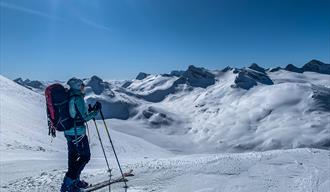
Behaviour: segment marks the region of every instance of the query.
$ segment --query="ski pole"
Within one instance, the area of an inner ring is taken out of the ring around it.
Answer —
[[[109,183],[111,179],[111,171],[106,155],[102,140],[100,135],[96,122],[94,117],[93,119],[95,126],[98,136],[101,146],[104,156],[108,170],[109,174],[110,174],[109,177]],[[111,191],[111,185],[109,185],[109,192]]]
[[[117,156],[112,140],[107,126],[105,122],[105,121],[102,110],[100,108],[100,114],[104,124],[108,137],[114,153],[117,163],[123,179],[125,184],[124,188],[128,188],[123,172]]]

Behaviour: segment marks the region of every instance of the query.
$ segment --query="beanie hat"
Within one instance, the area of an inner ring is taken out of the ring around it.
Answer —
[[[69,85],[71,89],[79,90],[81,86],[82,84],[83,86],[83,81],[80,79],[74,77],[72,78],[69,80],[68,80],[67,84]]]

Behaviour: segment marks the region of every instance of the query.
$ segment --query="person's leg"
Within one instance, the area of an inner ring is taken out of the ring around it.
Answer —
[[[87,136],[85,135],[82,140],[78,143],[77,150],[79,158],[77,162],[76,160],[76,171],[77,178],[79,178],[82,170],[84,169],[85,165],[89,162],[91,155],[90,151],[89,142]]]
[[[72,187],[74,184],[76,177],[76,169],[77,171],[76,163],[79,156],[78,157],[78,152],[73,142],[74,138],[75,137],[70,136],[66,136],[67,141],[68,153],[68,170],[65,175],[61,188],[61,192],[70,192],[73,190]]]
[[[74,137],[75,136],[66,136],[67,140],[68,150],[68,170],[66,174],[66,176],[74,180],[77,178],[77,162],[79,155],[76,145],[73,143]]]

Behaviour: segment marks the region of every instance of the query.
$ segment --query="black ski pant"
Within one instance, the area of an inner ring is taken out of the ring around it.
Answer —
[[[79,178],[82,170],[83,170],[85,166],[89,161],[91,156],[90,151],[88,139],[86,135],[77,143],[74,143],[75,137],[76,136],[65,135],[66,139],[67,139],[68,153],[68,170],[66,174],[66,176],[74,180]]]

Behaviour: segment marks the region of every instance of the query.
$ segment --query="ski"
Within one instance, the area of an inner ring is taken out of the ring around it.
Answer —
[[[103,181],[99,183],[97,183],[93,185],[92,184],[88,187],[85,189],[81,189],[81,192],[90,192],[95,191],[97,190],[113,184],[121,182],[125,182],[129,181],[127,179],[120,176],[120,177],[115,178],[109,181],[110,180]],[[133,171],[134,170],[130,170],[130,171],[123,173],[124,177],[129,177],[134,176]]]

